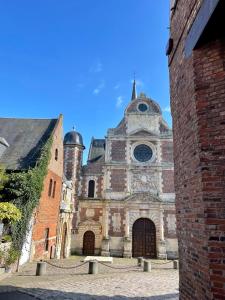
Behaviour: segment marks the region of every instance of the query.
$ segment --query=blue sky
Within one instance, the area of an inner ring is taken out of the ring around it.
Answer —
[[[164,117],[171,126],[171,119],[169,111],[169,86],[167,60],[165,49],[168,37],[169,15],[169,1],[160,0],[33,0],[12,0],[1,1],[0,8],[0,117],[53,118],[62,113],[64,117],[64,132],[71,130],[73,125],[82,134],[86,148],[89,148],[91,137],[101,138],[106,135],[107,128],[115,127],[123,117],[124,109],[130,100],[131,92],[131,82],[135,70],[136,74],[138,92],[143,91],[158,102],[162,108]]]

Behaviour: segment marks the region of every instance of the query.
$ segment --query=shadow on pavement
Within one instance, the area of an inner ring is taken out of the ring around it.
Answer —
[[[56,290],[51,290],[35,288],[20,288],[16,289],[15,287],[11,286],[4,286],[4,291],[8,290],[8,292],[0,292],[0,300],[32,300],[37,299],[41,300],[46,299],[51,300],[49,299],[60,300],[116,300],[126,300],[130,299],[150,300],[179,300],[179,294],[177,293],[145,297],[128,297],[120,295],[110,296],[103,296],[99,295],[85,294],[73,292],[67,292]]]

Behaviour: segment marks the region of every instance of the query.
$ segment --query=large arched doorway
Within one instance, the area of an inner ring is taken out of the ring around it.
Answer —
[[[62,234],[61,249],[60,254],[60,258],[66,258],[66,248],[67,232],[67,225],[65,222],[63,225]]]
[[[132,257],[137,257],[156,258],[156,231],[155,224],[150,220],[146,218],[141,218],[134,222],[132,233]]]
[[[93,232],[91,231],[87,231],[84,233],[83,242],[83,255],[94,255],[95,245],[95,236]]]

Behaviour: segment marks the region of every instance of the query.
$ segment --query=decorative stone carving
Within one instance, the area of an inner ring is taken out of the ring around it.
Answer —
[[[86,211],[86,216],[88,219],[93,218],[95,213],[94,209],[88,208]]]
[[[133,170],[131,176],[131,186],[132,192],[149,192],[155,195],[157,194],[159,189],[157,175],[155,171],[147,172],[146,171],[140,172],[140,170]]]
[[[121,230],[121,214],[119,213],[114,213],[112,217],[112,221],[113,231],[116,232],[120,232]]]

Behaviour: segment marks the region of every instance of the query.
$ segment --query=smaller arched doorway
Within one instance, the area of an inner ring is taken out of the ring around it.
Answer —
[[[66,248],[67,232],[67,224],[65,223],[63,224],[62,235],[62,240],[61,245],[60,258],[66,258]]]
[[[93,232],[91,231],[87,231],[84,233],[83,242],[83,255],[94,255],[95,249],[95,236]]]
[[[135,222],[132,229],[132,257],[137,257],[156,258],[156,231],[155,224],[149,219],[145,218],[141,218],[136,221]]]

